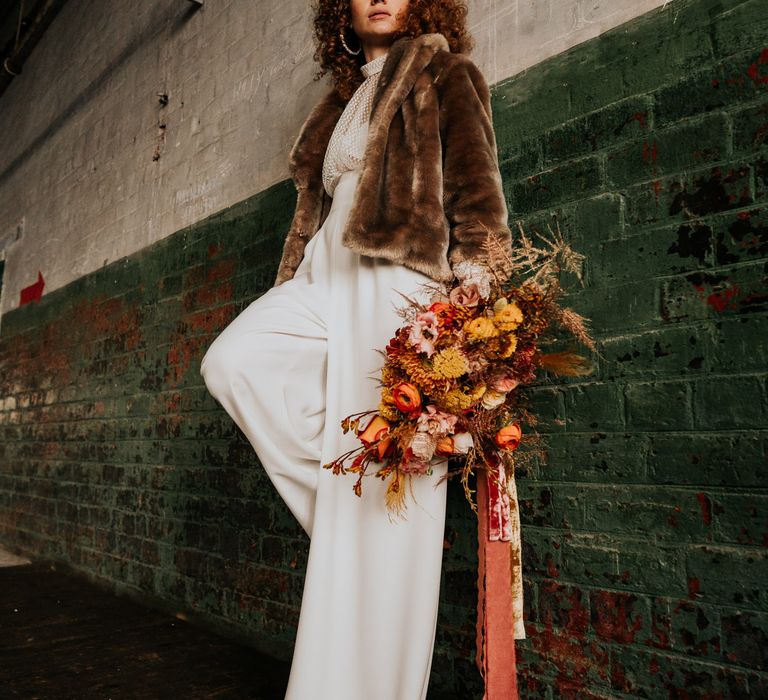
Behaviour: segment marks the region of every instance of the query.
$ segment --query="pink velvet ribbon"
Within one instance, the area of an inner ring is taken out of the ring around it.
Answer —
[[[492,474],[479,475],[477,481],[478,527],[478,590],[476,664],[485,682],[484,700],[518,700],[515,632],[522,629],[522,620],[516,620],[515,590],[522,592],[519,576],[519,554],[515,548],[515,531],[511,510],[507,478],[502,461],[496,456],[499,484],[494,483]]]

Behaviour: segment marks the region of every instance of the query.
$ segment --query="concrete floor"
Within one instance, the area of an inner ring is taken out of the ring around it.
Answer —
[[[194,626],[169,614],[148,609],[125,597],[114,595],[76,575],[16,556],[0,548],[0,698],[31,700],[119,700],[138,697],[144,700],[202,700],[207,698],[265,700],[283,700],[290,664],[264,656],[252,649]]]

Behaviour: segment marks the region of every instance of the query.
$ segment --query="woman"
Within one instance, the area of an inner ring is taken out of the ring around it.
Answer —
[[[200,366],[207,387],[249,439],[274,486],[311,540],[287,700],[418,700],[426,697],[436,630],[445,518],[446,482],[436,484],[448,466],[436,462],[433,475],[414,479],[415,505],[409,506],[407,521],[388,519],[382,480],[366,479],[361,498],[354,497],[351,480],[320,467],[360,444],[354,433],[342,434],[341,417],[378,406],[380,352],[402,320],[397,311],[404,303],[401,292],[426,301],[435,281],[452,279],[452,265],[465,259],[483,260],[485,237],[491,232],[508,244],[511,237],[497,163],[488,88],[477,67],[461,52],[470,46],[464,27],[466,9],[459,1],[401,0],[320,0],[315,19],[321,67],[332,70],[335,85],[306,118],[290,156],[290,170],[298,190],[296,209],[273,288],[249,305],[212,343]]]

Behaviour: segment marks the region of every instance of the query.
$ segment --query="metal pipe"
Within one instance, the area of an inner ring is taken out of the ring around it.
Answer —
[[[39,6],[32,19],[28,28],[21,39],[16,41],[16,45],[10,55],[5,58],[0,69],[0,96],[5,91],[15,76],[21,73],[24,63],[47,29],[68,0],[44,0]]]

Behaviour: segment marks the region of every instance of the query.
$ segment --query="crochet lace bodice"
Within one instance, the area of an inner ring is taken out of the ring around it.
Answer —
[[[345,171],[355,169],[362,165],[368,134],[368,129],[373,97],[380,73],[388,54],[383,54],[361,66],[364,80],[354,93],[345,107],[336,125],[329,141],[323,164],[322,177],[325,190],[332,197],[340,175]]]

